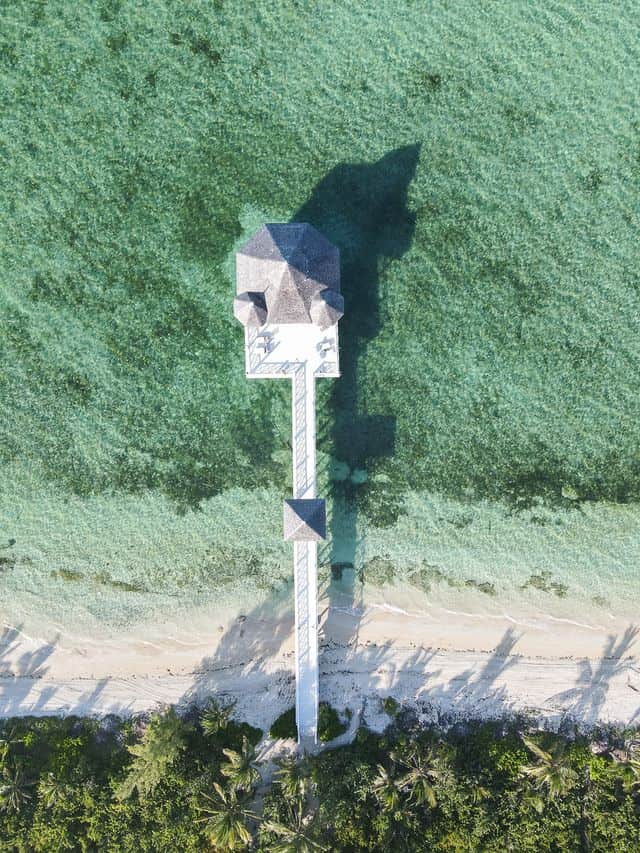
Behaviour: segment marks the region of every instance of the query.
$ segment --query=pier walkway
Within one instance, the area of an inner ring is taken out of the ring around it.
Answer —
[[[251,328],[245,329],[246,373],[249,378],[291,378],[292,387],[293,499],[316,499],[316,437],[315,386],[316,378],[339,377],[337,326],[323,331],[313,325],[264,326],[260,331]],[[299,742],[303,747],[317,743],[318,708],[318,612],[317,543],[313,541],[294,541],[294,581],[296,633],[296,718]]]
[[[296,630],[296,715],[299,741],[316,743],[317,738],[318,706],[318,638],[317,565],[317,542],[296,541],[294,547],[295,616]],[[293,480],[293,498],[316,498],[315,381],[312,365],[306,362],[297,365],[293,372],[292,386]]]

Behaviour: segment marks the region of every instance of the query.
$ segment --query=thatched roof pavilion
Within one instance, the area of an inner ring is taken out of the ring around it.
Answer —
[[[276,223],[264,225],[240,248],[236,256],[237,282],[237,295],[234,301],[234,314],[243,325],[284,324],[300,324],[311,323],[323,329],[336,324],[343,314],[344,304],[340,291],[339,250],[308,223]]]

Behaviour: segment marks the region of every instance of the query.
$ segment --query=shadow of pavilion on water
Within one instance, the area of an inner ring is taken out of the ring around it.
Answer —
[[[318,412],[318,433],[321,447],[326,446],[331,454],[329,543],[320,553],[320,564],[331,564],[331,581],[328,588],[329,607],[338,607],[352,613],[354,621],[353,638],[357,636],[357,612],[354,608],[357,579],[356,565],[358,518],[375,488],[368,478],[379,459],[390,457],[394,452],[396,420],[392,412],[369,412],[366,403],[366,349],[381,329],[380,288],[385,269],[390,261],[399,259],[410,249],[415,229],[415,216],[408,207],[407,194],[420,157],[420,144],[397,148],[373,163],[339,164],[318,183],[309,199],[292,217],[292,221],[310,223],[339,248],[341,259],[341,284],[345,302],[345,312],[340,324],[340,378],[332,383],[328,408]],[[390,498],[384,511],[392,517],[398,508]]]

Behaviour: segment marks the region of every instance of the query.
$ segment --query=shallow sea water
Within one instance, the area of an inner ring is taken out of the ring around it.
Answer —
[[[531,609],[565,616],[589,610],[626,618],[634,617],[640,550],[640,248],[640,40],[634,4],[589,2],[476,3],[257,3],[131,3],[8,3],[0,11],[0,504],[0,614],[8,623],[115,630],[191,608],[254,603],[288,588],[292,555],[280,540],[281,502],[291,488],[288,383],[245,381],[241,331],[231,314],[234,248],[264,221],[310,221],[340,247],[347,312],[341,326],[343,377],[319,387],[320,482],[329,501],[331,537],[322,554],[324,580],[410,585],[452,606],[459,597],[481,612]]]

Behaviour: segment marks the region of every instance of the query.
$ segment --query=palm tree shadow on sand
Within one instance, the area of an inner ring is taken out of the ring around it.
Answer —
[[[57,682],[47,680],[49,658],[54,654],[59,641],[58,636],[51,642],[32,645],[25,640],[21,625],[15,626],[4,625],[0,633],[0,720],[14,716],[48,715],[54,712],[81,715],[99,713],[128,714],[131,704],[119,700],[110,702],[107,708],[103,699],[103,693],[108,692],[110,677],[104,677],[94,682],[90,679],[86,680],[87,690],[74,689],[60,697]]]
[[[374,163],[339,164],[319,182],[308,201],[293,214],[292,221],[310,223],[339,248],[341,257],[341,279],[346,311],[339,326],[341,378],[332,383],[328,407],[318,411],[318,433],[321,444],[329,447],[332,457],[330,495],[331,501],[330,542],[320,553],[320,563],[331,565],[331,581],[328,588],[329,612],[340,610],[352,623],[352,640],[357,637],[356,582],[356,563],[358,518],[366,490],[371,488],[363,479],[378,459],[391,456],[394,452],[396,420],[391,412],[368,412],[366,404],[366,348],[381,330],[380,294],[381,282],[387,263],[401,258],[410,248],[415,230],[416,215],[408,208],[407,194],[419,161],[420,144],[413,144],[393,150]],[[385,511],[393,516],[399,509],[388,505]]]
[[[32,688],[48,671],[47,661],[53,652],[55,644],[43,644],[39,647],[22,646],[23,635],[21,625],[13,627],[4,624],[0,637],[0,718],[23,714],[27,710],[35,715],[52,697],[54,688],[46,687],[35,695]]]
[[[601,710],[606,702],[612,679],[622,673],[630,674],[635,668],[635,660],[632,654],[633,647],[640,630],[637,625],[630,625],[621,636],[610,635],[606,641],[602,656],[596,663],[586,658],[579,662],[580,673],[576,683],[572,688],[549,697],[549,704],[556,707],[571,721],[578,720],[587,725],[593,725],[598,721]],[[637,710],[633,720],[637,718]]]
[[[570,732],[577,726],[588,730],[605,720],[622,726],[640,717],[640,700],[635,692],[626,697],[618,719],[607,698],[614,681],[619,689],[622,676],[639,671],[633,649],[639,630],[632,625],[622,635],[609,637],[598,659],[580,662],[571,689],[539,699],[537,705],[525,706],[516,681],[515,693],[509,686],[509,672],[532,662],[522,661],[516,647],[522,636],[510,627],[490,654],[477,653],[463,670],[455,666],[456,652],[444,653],[427,645],[409,648],[402,641],[365,645],[331,643],[323,653],[320,676],[320,696],[340,710],[348,707],[355,712],[349,732],[341,739],[347,741],[361,722],[380,730],[392,721],[383,711],[382,700],[391,695],[404,707],[406,716],[424,724],[450,725],[479,719],[501,721],[516,719]],[[281,594],[275,596],[229,626],[214,653],[203,660],[191,686],[181,699],[181,706],[202,705],[211,697],[236,703],[235,717],[261,726],[292,706],[296,697],[291,638],[293,623],[290,602]],[[454,667],[442,668],[453,661]]]

